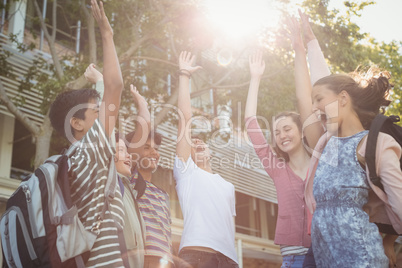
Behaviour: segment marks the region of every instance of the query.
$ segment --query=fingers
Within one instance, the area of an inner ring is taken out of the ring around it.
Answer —
[[[181,62],[182,61],[185,62],[191,65],[191,64],[195,62],[195,60],[196,56],[191,53],[192,52],[182,51],[180,54],[179,58]]]
[[[302,13],[301,9],[298,9],[298,12],[301,19],[302,23],[309,23],[309,16],[303,12]]]
[[[139,93],[135,86],[131,84],[130,85],[130,91],[134,97],[135,96],[137,95],[135,94],[139,94]]]
[[[249,59],[249,63],[252,64],[261,64],[259,65],[265,64],[262,58],[263,58],[263,54],[261,50],[258,50],[258,51],[251,55],[250,55]]]
[[[98,4],[96,0],[91,0],[91,6],[93,17],[96,19],[100,18],[100,9]]]
[[[109,24],[104,10],[104,6],[102,1],[99,1],[99,5],[97,1],[98,0],[91,0],[91,4],[92,14],[95,19],[100,27],[102,30],[102,28],[107,29],[107,25]],[[109,26],[110,28],[110,25]]]
[[[85,73],[88,73],[96,69],[96,65],[92,63],[90,64],[89,64],[85,71]]]
[[[100,13],[101,17],[105,17],[106,16],[104,10],[103,2],[101,0],[99,3],[100,11]]]
[[[187,53],[186,62],[190,62],[191,64],[191,59],[192,55],[191,57],[191,52],[189,52]]]
[[[195,71],[202,69],[202,66],[195,66],[194,68],[194,72]]]
[[[185,69],[191,73],[192,73],[197,70],[202,69],[202,67],[200,66],[195,66],[193,67],[194,62],[195,64],[196,59],[196,55],[194,55],[190,52],[186,51],[182,51],[180,54],[179,59],[179,65],[180,69]]]
[[[290,33],[290,37],[293,41],[299,35],[301,34],[300,27],[300,25],[297,19],[293,16],[288,18],[287,23]]]

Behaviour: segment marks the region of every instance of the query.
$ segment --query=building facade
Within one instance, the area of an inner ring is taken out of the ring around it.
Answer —
[[[277,206],[275,186],[261,166],[248,139],[242,131],[232,131],[229,140],[217,139],[210,146],[213,159],[213,169],[228,181],[234,184],[236,191],[236,246],[240,262],[240,267],[279,267],[282,260],[278,246],[273,243],[278,209]],[[44,117],[40,110],[42,99],[36,90],[18,92],[18,86],[36,57],[50,58],[45,42],[41,45],[43,49],[21,53],[8,38],[9,33],[15,34],[20,42],[34,40],[26,29],[26,21],[28,1],[22,0],[13,3],[9,12],[14,14],[0,34],[0,42],[3,49],[11,54],[7,60],[12,66],[17,78],[13,80],[0,73],[0,78],[10,100],[21,94],[25,100],[19,107],[29,118],[33,122],[40,125]],[[32,164],[35,148],[29,131],[9,111],[6,106],[0,103],[0,214],[4,212],[7,199],[15,190],[23,177],[33,171]],[[175,149],[177,128],[169,123],[164,123],[158,126],[158,130],[164,137],[160,152],[161,156],[160,165],[153,178],[154,183],[168,192],[170,196],[172,223],[172,234],[175,248],[178,249],[183,228],[183,219],[175,188],[175,184],[172,171]],[[74,53],[74,49],[58,44],[57,49],[62,53]],[[4,25],[4,15],[2,25]]]

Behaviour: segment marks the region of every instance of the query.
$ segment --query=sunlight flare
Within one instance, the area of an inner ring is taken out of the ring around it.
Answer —
[[[264,27],[275,27],[278,23],[279,17],[279,13],[272,5],[271,1],[263,0],[205,0],[205,4],[208,16],[213,26],[217,28],[217,30],[231,38],[240,38],[251,34],[256,33]]]

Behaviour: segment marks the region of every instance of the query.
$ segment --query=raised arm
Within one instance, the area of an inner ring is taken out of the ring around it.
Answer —
[[[257,110],[258,94],[260,82],[265,69],[265,63],[262,59],[262,52],[259,51],[255,54],[249,57],[250,75],[251,76],[250,81],[249,89],[246,103],[245,112],[245,119],[256,115]]]
[[[293,17],[289,19],[289,28],[291,33],[292,45],[295,52],[295,83],[296,91],[297,105],[303,124],[303,133],[306,137],[310,148],[314,149],[315,145],[317,144],[318,140],[323,133],[323,129],[321,123],[316,115],[312,113],[312,88],[307,65],[305,49],[303,43],[300,30],[300,26],[296,18]]]
[[[320,46],[312,29],[309,20],[309,16],[304,13],[299,9],[299,13],[301,20],[304,39],[307,45],[307,49],[308,61],[310,68],[310,77],[312,86],[316,81],[322,78],[331,74],[326,61],[322,52]]]
[[[110,136],[114,128],[117,118],[120,106],[121,95],[123,88],[123,81],[120,67],[113,39],[113,31],[105,14],[102,1],[98,4],[96,0],[91,0],[92,10],[93,15],[98,24],[101,33],[103,50],[103,62],[104,66],[103,71],[104,87],[105,89],[103,98],[100,107],[99,120],[103,125],[108,136]]]
[[[130,142],[130,146],[137,148],[142,145],[146,143],[151,126],[151,118],[150,113],[148,109],[148,104],[144,97],[140,95],[137,89],[132,85],[130,85],[130,91],[137,106],[137,111],[136,124],[136,128],[133,137]]]
[[[179,60],[179,66],[180,70],[179,79],[179,89],[178,102],[179,122],[178,127],[177,142],[176,153],[180,160],[186,162],[191,155],[191,120],[192,114],[191,110],[190,87],[190,78],[192,74],[197,70],[201,68],[200,66],[193,67],[195,60],[195,56],[188,52],[184,51],[180,53]]]
[[[103,99],[104,91],[103,74],[99,71],[96,69],[96,65],[92,63],[86,68],[84,75],[87,81],[93,84],[95,84],[95,88],[98,93],[99,93],[101,100]]]
[[[272,149],[267,142],[263,133],[257,121],[256,115],[258,98],[258,94],[260,81],[265,69],[265,63],[262,59],[262,55],[261,51],[249,57],[250,75],[250,84],[246,103],[245,114],[245,124],[247,131],[249,137],[257,155],[259,157],[264,168],[271,178],[275,179],[278,176],[275,176],[276,169],[275,165],[270,165],[269,161],[277,157],[273,153]],[[265,120],[267,125],[269,121]]]

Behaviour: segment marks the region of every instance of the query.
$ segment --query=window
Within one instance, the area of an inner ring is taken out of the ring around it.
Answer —
[[[253,236],[274,240],[275,230],[276,226],[277,212],[277,204],[272,203],[264,200],[258,199],[242,193],[236,192],[236,211],[237,215],[235,220],[236,222],[236,232]]]

